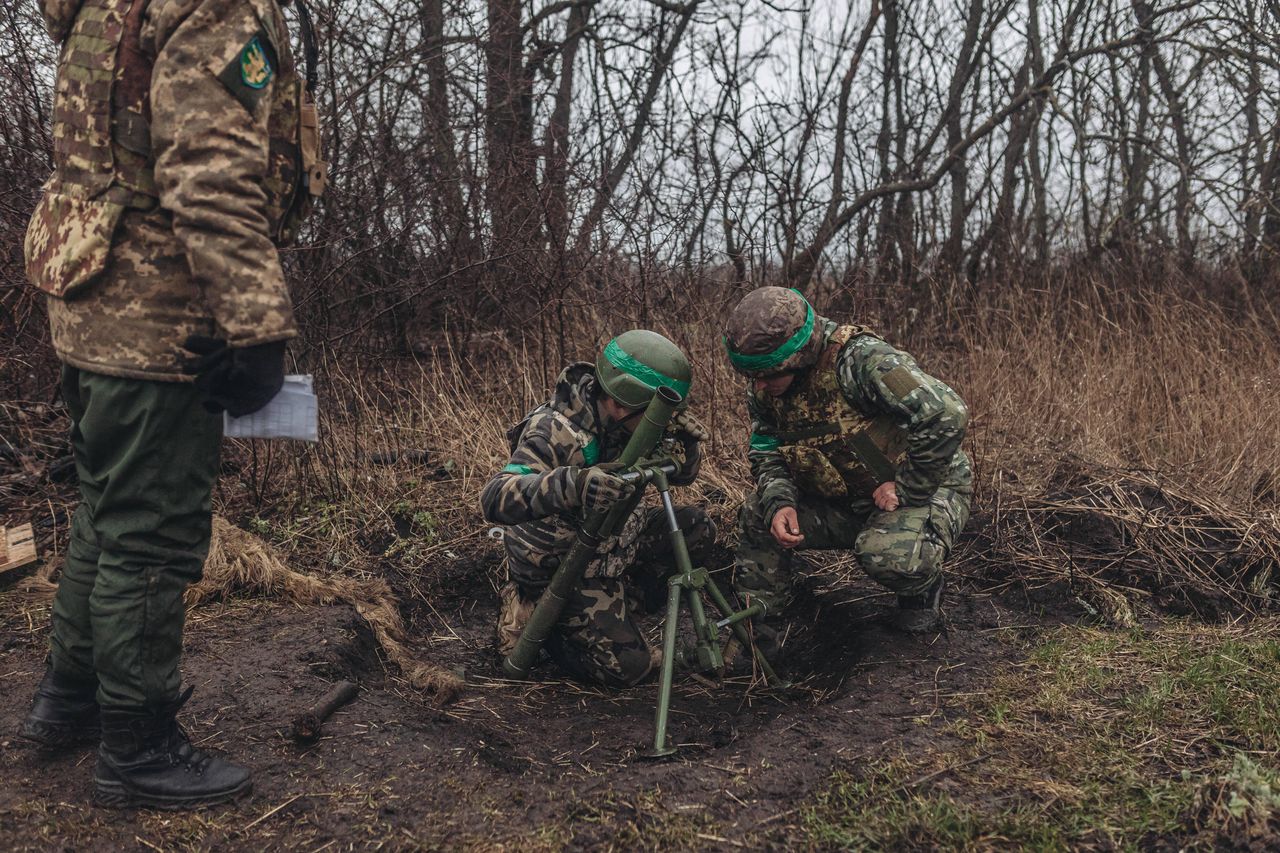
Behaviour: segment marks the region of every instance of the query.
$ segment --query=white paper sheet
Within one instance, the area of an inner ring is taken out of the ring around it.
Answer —
[[[261,438],[290,439],[314,442],[318,441],[318,409],[317,398],[313,391],[312,376],[308,375],[287,375],[280,391],[263,409],[243,417],[235,418],[224,413],[224,436],[234,438]]]

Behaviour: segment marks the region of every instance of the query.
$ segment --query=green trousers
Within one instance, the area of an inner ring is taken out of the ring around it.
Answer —
[[[185,589],[200,579],[211,536],[211,493],[219,468],[221,417],[203,410],[200,393],[189,384],[110,377],[64,365],[62,386],[71,419],[71,439],[80,483],[81,501],[72,518],[70,541],[53,608],[51,658],[54,669],[72,678],[99,680],[98,699],[103,707],[150,707],[174,700],[179,692]]]
[[[901,595],[915,595],[929,588],[941,570],[941,565],[968,519],[972,488],[966,483],[956,488],[940,487],[926,506],[901,508],[891,512],[880,512],[868,501],[848,503],[804,499],[796,508],[803,542],[797,549],[853,549],[862,569],[882,586]],[[738,544],[735,554],[735,586],[738,592],[766,605],[771,610],[781,609],[790,599],[792,550],[781,547],[770,533],[770,519],[765,519],[758,497],[753,494],[744,503],[738,515]]]

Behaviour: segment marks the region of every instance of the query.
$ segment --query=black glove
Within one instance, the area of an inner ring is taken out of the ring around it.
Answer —
[[[183,348],[196,356],[183,362],[182,373],[196,377],[193,384],[205,394],[204,408],[211,413],[226,411],[233,417],[241,417],[261,409],[277,394],[283,385],[286,342],[280,341],[245,347],[230,347],[226,340],[194,335],[183,342]]]
[[[632,494],[633,486],[620,478],[614,472],[622,468],[616,462],[607,464],[578,469],[573,478],[578,491],[580,505],[586,513],[591,513],[606,510]]]

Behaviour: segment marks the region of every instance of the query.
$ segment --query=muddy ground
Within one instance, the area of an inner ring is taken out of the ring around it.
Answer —
[[[640,755],[652,740],[655,685],[605,692],[562,681],[542,667],[534,684],[503,680],[491,642],[495,607],[487,577],[495,551],[481,544],[471,554],[427,568],[431,601],[404,603],[409,628],[432,658],[465,672],[468,688],[459,701],[443,710],[430,707],[383,662],[368,628],[350,606],[293,608],[262,600],[236,600],[199,607],[190,615],[183,672],[196,691],[184,713],[193,740],[254,768],[254,793],[234,806],[185,814],[102,810],[91,805],[92,749],[47,757],[13,735],[43,666],[48,610],[27,606],[12,588],[0,591],[0,778],[0,842],[9,849],[232,847],[317,850],[356,847],[566,846],[583,849],[704,845],[714,848],[785,846],[796,840],[805,805],[831,774],[903,750],[944,748],[951,698],[979,691],[995,667],[1019,654],[1020,639],[1054,616],[1019,592],[992,593],[989,584],[960,578],[947,592],[947,630],[924,638],[905,638],[883,624],[890,599],[871,586],[845,604],[805,591],[795,606],[788,648],[793,689],[779,696],[745,674],[718,685],[682,678],[676,688],[670,728],[681,749],[676,759],[656,763]],[[335,714],[317,744],[299,747],[290,737],[290,720],[340,678],[357,681],[362,689],[357,701]]]

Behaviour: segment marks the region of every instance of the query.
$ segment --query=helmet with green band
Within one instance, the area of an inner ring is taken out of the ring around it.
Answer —
[[[596,375],[600,386],[609,396],[622,405],[634,409],[645,408],[658,388],[665,385],[676,391],[683,399],[680,408],[686,407],[692,376],[691,367],[686,357],[676,345],[660,334],[647,330],[638,329],[625,332],[609,342],[596,359]]]
[[[817,316],[805,297],[796,290],[773,286],[759,288],[746,295],[734,309],[726,325],[724,343],[730,360],[737,372],[753,377],[764,377],[804,369],[816,360],[822,333]]]

